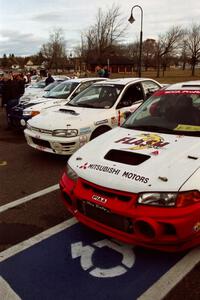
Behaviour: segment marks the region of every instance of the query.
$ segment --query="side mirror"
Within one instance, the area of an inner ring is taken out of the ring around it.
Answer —
[[[131,114],[131,112],[130,111],[126,111],[124,114],[125,121],[127,118],[128,120],[128,118]]]

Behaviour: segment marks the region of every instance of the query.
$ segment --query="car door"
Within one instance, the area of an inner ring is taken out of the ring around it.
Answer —
[[[116,112],[118,121],[118,125],[121,125],[124,121],[126,118],[127,113],[129,114],[131,113],[139,107],[143,102],[145,98],[144,91],[142,86],[141,83],[134,83],[136,84],[132,84],[125,88],[120,100],[116,107]]]

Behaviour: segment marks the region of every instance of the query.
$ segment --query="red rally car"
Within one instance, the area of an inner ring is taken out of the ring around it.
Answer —
[[[190,81],[171,85],[157,92],[146,101],[120,126],[107,132],[91,141],[74,153],[70,158],[67,164],[66,169],[60,180],[60,187],[64,202],[68,210],[82,223],[98,231],[127,243],[165,251],[181,251],[200,245],[200,81]]]

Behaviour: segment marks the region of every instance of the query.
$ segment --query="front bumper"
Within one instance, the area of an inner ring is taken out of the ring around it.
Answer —
[[[80,222],[98,231],[129,244],[133,244],[149,248],[165,251],[174,252],[182,251],[196,246],[200,244],[200,205],[196,204],[192,206],[183,208],[162,208],[136,205],[136,194],[126,193],[122,191],[112,190],[98,186],[79,178],[75,185],[64,173],[60,181],[60,188],[62,193],[62,197],[67,208]],[[93,200],[94,195],[107,199],[106,204]]]
[[[23,106],[21,107],[15,107],[12,109],[9,117],[12,125],[17,128],[21,129],[25,129],[26,125],[26,122],[32,117],[27,116],[23,116],[23,108],[24,110]]]
[[[24,132],[28,145],[38,150],[55,154],[64,155],[70,155],[76,151],[81,145],[80,146],[79,136],[71,138],[61,138],[50,135],[52,134],[47,134],[33,131],[25,128]]]

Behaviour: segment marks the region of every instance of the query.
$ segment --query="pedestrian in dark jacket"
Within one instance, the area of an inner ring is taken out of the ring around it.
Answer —
[[[53,82],[54,82],[54,78],[52,77],[50,72],[49,72],[47,77],[45,81],[45,84],[46,86]]]
[[[21,88],[19,80],[17,78],[13,78],[13,80],[10,75],[6,74],[4,78],[4,82],[2,88],[2,102],[4,106],[5,104],[6,110],[7,120],[8,128],[11,124],[10,115],[12,107],[16,106],[19,102],[19,99],[22,92],[22,88]]]

